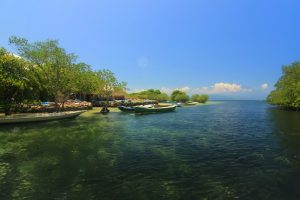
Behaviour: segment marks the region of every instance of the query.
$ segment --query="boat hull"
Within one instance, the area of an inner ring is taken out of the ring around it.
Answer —
[[[117,108],[123,112],[135,112],[135,108],[133,107],[120,106]]]
[[[184,104],[186,106],[193,106],[199,104],[196,102],[189,102]]]
[[[146,108],[148,107],[137,106],[136,108],[135,106],[135,113],[158,113],[171,112],[175,110],[176,108],[176,106],[160,107],[150,107]]]
[[[11,118],[11,116],[0,118],[0,124],[8,124],[23,123],[38,122],[47,121],[58,120],[63,119],[74,118],[87,111],[71,111],[69,112],[51,113],[47,113],[29,114],[25,114],[13,116]]]

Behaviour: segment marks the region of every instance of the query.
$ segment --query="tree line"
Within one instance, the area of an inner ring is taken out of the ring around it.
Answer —
[[[300,110],[300,62],[295,62],[290,65],[284,66],[283,66],[282,70],[283,74],[275,85],[275,90],[271,92],[267,98],[267,100],[270,104],[277,105],[281,107],[288,108],[286,109]]]
[[[63,111],[65,101],[69,99],[70,95],[76,94],[84,98],[88,94],[101,95],[104,99],[108,100],[114,91],[125,90],[126,82],[120,82],[111,71],[106,69],[95,71],[92,70],[90,65],[82,62],[77,62],[78,56],[72,53],[68,53],[65,49],[60,46],[58,40],[51,40],[34,42],[30,42],[26,39],[13,36],[9,38],[9,44],[16,48],[18,55],[13,54],[9,52],[4,48],[0,48],[0,105],[7,116],[9,114],[24,104],[35,103],[42,101],[55,101],[55,111]]]
[[[146,99],[155,100],[159,102],[167,101],[172,100],[170,101],[181,102],[193,101],[201,103],[205,103],[208,101],[209,97],[208,95],[200,94],[195,94],[190,97],[187,93],[179,90],[174,90],[170,96],[165,93],[163,93],[159,90],[150,89],[148,90],[135,93],[127,94],[127,97],[132,98],[142,99]]]

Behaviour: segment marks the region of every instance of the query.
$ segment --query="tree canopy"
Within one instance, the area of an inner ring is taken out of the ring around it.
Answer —
[[[194,96],[193,94],[191,98],[193,102],[194,101],[200,103],[206,103],[208,101],[209,97],[208,95],[202,94],[203,95],[199,94],[194,94]]]
[[[9,53],[4,49],[0,47],[0,104],[3,108],[6,115],[10,114],[10,110],[18,106],[22,103],[29,102],[33,101],[36,97],[37,92],[38,86],[36,80],[33,75],[32,68],[29,63],[22,59],[14,55]]]
[[[283,71],[283,75],[281,77],[275,85],[275,90],[271,92],[267,98],[267,100],[270,104],[277,105],[291,109],[294,109],[299,110],[300,108],[300,62],[296,62],[292,64],[287,66],[284,66],[282,70]]]
[[[69,96],[72,92],[77,92],[76,83],[75,79],[77,78],[78,65],[75,64],[77,56],[71,53],[67,53],[61,46],[60,48],[58,41],[54,40],[49,40],[42,42],[35,42],[31,43],[24,38],[10,37],[9,42],[16,47],[19,55],[25,59],[29,61],[37,68],[36,72],[36,76],[38,76],[42,86],[49,92],[49,95],[54,96],[56,108],[58,112],[58,101],[64,102]]]
[[[45,101],[54,100],[56,111],[64,110],[64,102],[70,98],[70,96],[75,95],[85,96],[87,94],[99,95],[106,98],[110,97],[113,91],[123,91],[127,83],[118,81],[114,74],[109,70],[101,70],[94,72],[88,64],[81,62],[76,62],[77,58],[75,54],[66,52],[66,50],[60,46],[58,40],[50,40],[34,42],[30,42],[26,39],[13,36],[9,38],[9,43],[15,47],[19,56],[14,55],[1,48],[0,51],[0,106],[4,109],[7,114],[14,108],[26,102],[37,101]]]
[[[163,93],[159,90],[149,89],[150,90],[143,91],[136,93],[132,93],[128,95],[129,97],[133,98],[144,99],[155,100],[160,102],[169,100],[169,96],[165,93]]]
[[[98,86],[97,90],[101,97],[105,99],[105,100],[109,100],[112,96],[113,92],[123,90],[125,90],[125,88],[127,84],[124,82],[119,82],[115,76],[113,72],[107,69],[102,69],[104,70],[98,70],[96,73],[97,76],[100,81]]]
[[[176,90],[172,92],[171,96],[171,100],[177,102],[184,102],[189,101],[190,98],[189,97],[185,92],[178,90]]]

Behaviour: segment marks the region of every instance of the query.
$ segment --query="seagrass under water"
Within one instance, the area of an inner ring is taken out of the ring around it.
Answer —
[[[107,115],[102,115],[91,111],[73,120],[65,120],[42,123],[13,125],[0,127],[0,199],[185,199],[299,199],[300,195],[300,112],[291,112],[276,109],[260,101],[229,101],[221,104],[179,108],[175,112],[150,115],[139,115],[120,113],[111,113]]]

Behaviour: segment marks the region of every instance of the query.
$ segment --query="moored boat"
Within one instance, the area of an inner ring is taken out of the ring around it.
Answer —
[[[174,104],[171,103],[158,103],[159,106],[164,107],[169,106]],[[152,106],[154,105],[153,103]]]
[[[188,106],[197,105],[198,103],[199,102],[195,102],[189,101],[190,102],[186,102],[184,105]]]
[[[125,106],[119,106],[118,109],[124,112],[134,112],[135,111],[135,107]]]
[[[146,105],[148,106],[136,106],[135,109],[135,113],[157,113],[170,112],[175,110],[176,108],[176,106],[174,105],[166,105],[168,106],[160,105],[150,105],[152,106]]]
[[[81,111],[72,111],[53,113],[34,113],[18,114],[10,116],[8,116],[0,117],[0,124],[8,124],[21,123],[36,122],[47,121],[64,119],[77,117],[78,116],[83,113],[87,111],[85,110]]]
[[[175,107],[182,107],[182,103],[178,102],[178,103],[173,104],[177,106]]]

